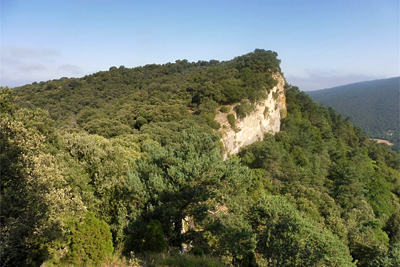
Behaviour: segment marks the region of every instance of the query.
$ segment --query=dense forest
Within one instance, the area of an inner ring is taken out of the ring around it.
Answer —
[[[392,150],[400,151],[400,112],[399,108],[400,90],[400,77],[356,83],[322,90],[307,92],[315,101],[327,107],[332,107],[345,117],[351,117],[351,121],[362,129],[364,133],[373,138],[388,140],[393,143]]]
[[[276,52],[257,50],[251,53],[223,63],[216,60],[191,63],[186,60],[178,60],[173,64],[155,65],[155,64],[129,69],[122,66],[118,68],[112,67],[107,71],[100,72],[80,78],[64,78],[47,82],[35,83],[13,89],[16,99],[18,106],[32,109],[38,107],[48,111],[58,127],[82,129],[91,134],[96,134],[108,138],[126,134],[135,134],[142,133],[146,134],[163,145],[182,140],[181,135],[175,133],[193,127],[205,131],[210,128],[216,129],[220,127],[214,120],[216,108],[221,105],[235,103],[243,99],[250,99],[252,103],[267,96],[266,92],[278,83],[272,76],[273,72],[280,70]]]
[[[79,78],[67,78],[28,85],[12,89],[1,87],[1,266],[230,266],[400,266],[400,155],[383,144],[377,144],[333,109],[320,106],[297,87],[286,85],[287,116],[281,121],[281,131],[274,135],[266,133],[264,139],[246,147],[238,154],[223,160],[218,125],[214,120],[216,113],[226,105],[248,99],[253,103],[263,99],[276,82],[272,77],[274,72],[281,72],[276,52],[257,49],[253,52],[226,62],[213,60],[190,63],[184,60],[162,65],[150,65],[131,69],[120,67]]]

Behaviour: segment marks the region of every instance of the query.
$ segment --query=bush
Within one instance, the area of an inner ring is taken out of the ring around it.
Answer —
[[[153,252],[161,252],[165,250],[167,246],[167,244],[164,238],[162,230],[162,226],[160,222],[157,220],[152,220],[148,226],[147,227],[144,240],[143,249],[144,251]]]
[[[234,115],[233,114],[229,114],[227,117],[228,121],[232,128],[235,128],[235,123],[236,119]]]
[[[102,220],[95,218],[94,214],[90,212],[87,212],[82,223],[74,222],[71,228],[70,245],[70,249],[66,255],[67,261],[72,264],[79,266],[93,263],[97,264],[112,254],[114,250],[112,240],[112,236],[109,225],[108,225]]]
[[[383,266],[386,266],[391,267],[400,266],[400,243],[395,243],[389,247],[389,251],[386,257],[384,258],[382,267]]]
[[[217,122],[217,121],[214,121],[210,122],[209,126],[213,129],[215,130],[219,130],[221,126],[220,123]]]
[[[220,123],[218,123],[215,119],[216,114],[213,112],[208,112],[210,113],[204,112],[202,112],[201,116],[204,118],[208,126],[215,130],[217,130],[221,127]]]
[[[234,109],[237,114],[238,118],[244,118],[248,115],[254,110],[254,106],[248,101],[242,101],[240,104],[236,105]]]
[[[263,114],[264,114],[264,117],[268,116],[269,111],[269,107],[265,107]]]
[[[284,109],[280,109],[280,117],[282,118],[286,117],[287,113],[288,112]]]
[[[230,112],[230,108],[226,107],[227,106],[223,106],[220,108],[220,112],[225,113],[229,113]]]
[[[140,130],[140,128],[144,125],[148,123],[148,121],[144,118],[141,116],[139,116],[136,120],[135,124],[135,128]]]
[[[277,92],[272,92],[272,94],[273,100],[277,100],[279,96],[279,93]]]

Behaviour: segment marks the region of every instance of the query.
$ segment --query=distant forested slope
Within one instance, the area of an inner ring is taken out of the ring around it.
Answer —
[[[393,149],[399,150],[399,99],[400,77],[386,79],[369,81],[351,84],[322,90],[307,92],[315,101],[327,107],[332,107],[345,117],[351,117],[351,121],[356,125],[362,128],[363,132],[373,138],[385,139],[394,143]]]

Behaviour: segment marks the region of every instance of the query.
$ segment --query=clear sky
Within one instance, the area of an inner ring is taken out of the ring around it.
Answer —
[[[399,0],[315,0],[311,1],[287,0],[261,1],[211,0],[186,1],[167,0],[1,0],[1,76],[0,85],[12,87],[64,77],[80,77],[115,66],[135,67],[154,63],[161,64],[181,59],[192,61],[217,59],[226,60],[251,52],[257,48],[276,51],[281,62],[281,67],[288,82],[305,91],[331,87],[361,81],[400,76],[399,33]]]

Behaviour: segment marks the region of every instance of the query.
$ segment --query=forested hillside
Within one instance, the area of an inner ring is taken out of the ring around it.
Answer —
[[[400,90],[400,76],[393,78],[363,82],[345,85],[328,89],[307,92],[315,101],[327,107],[332,107],[345,117],[351,117],[351,122],[362,128],[363,132],[373,138],[388,140],[395,145],[391,146],[393,150],[400,150],[400,112],[399,108]]]
[[[285,86],[287,115],[281,122],[281,131],[274,135],[266,133],[264,140],[256,142],[224,161],[214,116],[221,106],[249,99],[246,108],[262,99],[276,83],[271,74],[280,70],[276,52],[258,50],[226,62],[215,61],[192,63],[186,61],[128,69],[122,67],[76,79],[63,78],[59,80],[32,84],[13,89],[1,88],[1,266],[231,266],[400,266],[400,154],[389,150],[385,144],[376,144],[333,109],[320,106],[305,93],[292,86]],[[192,244],[183,255],[182,243]]]
[[[33,108],[38,107],[49,111],[51,118],[55,120],[58,127],[77,128],[82,129],[91,134],[97,134],[108,138],[124,134],[145,133],[164,145],[173,142],[181,141],[181,136],[177,132],[194,127],[204,131],[208,128],[218,129],[220,125],[214,122],[215,112],[219,105],[235,103],[243,99],[249,99],[253,102],[266,97],[266,92],[278,83],[272,76],[275,71],[279,71],[279,61],[275,52],[260,50],[254,52],[223,63],[215,60],[191,63],[186,60],[178,60],[174,63],[159,65],[154,64],[130,69],[123,67],[111,67],[109,71],[100,72],[80,78],[64,78],[47,82],[35,83],[15,88],[16,102],[20,107]]]

